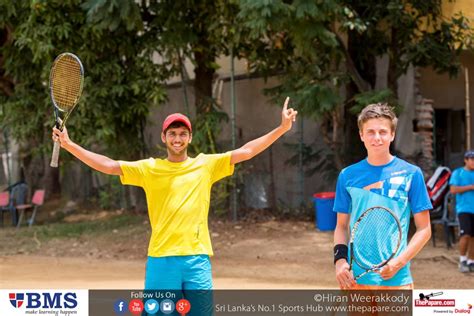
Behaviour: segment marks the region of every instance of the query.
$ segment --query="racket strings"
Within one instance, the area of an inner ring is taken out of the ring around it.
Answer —
[[[400,229],[397,220],[390,213],[383,209],[373,209],[364,216],[359,223],[353,238],[354,242],[353,247],[354,260],[363,268],[370,269],[378,266],[384,263],[398,248],[400,236]]]
[[[64,55],[57,61],[52,70],[51,75],[51,92],[56,106],[64,111],[69,111],[77,102],[80,96],[82,89],[82,78],[83,74],[81,66],[77,60],[73,57],[68,55]]]

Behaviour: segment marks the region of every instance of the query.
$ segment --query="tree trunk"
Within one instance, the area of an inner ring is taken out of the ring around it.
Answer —
[[[398,99],[398,79],[397,68],[396,63],[394,58],[390,57],[389,61],[387,84],[388,88],[393,92],[393,96]]]
[[[398,47],[397,33],[396,29],[392,28],[391,35],[391,50],[392,52],[389,56],[389,62],[387,83],[388,87],[393,93],[394,97],[398,99],[398,79],[400,75],[396,62],[396,61],[400,60],[399,55],[400,55]]]
[[[354,63],[356,68],[355,71],[359,74],[361,79],[365,84],[362,88],[360,84],[358,84],[351,82],[346,85],[346,100],[351,100],[356,94],[369,91],[374,87],[376,78],[376,61],[375,56],[370,56],[363,52],[360,43],[364,42],[364,38],[355,32],[349,32],[348,45],[347,51]],[[345,155],[344,160],[345,166],[365,158],[366,152],[364,147],[360,139],[357,121],[357,115],[353,114],[348,110],[355,104],[352,102],[348,102],[345,107],[343,116],[344,128],[345,149],[344,150]],[[361,77],[363,73],[365,77]],[[361,90],[363,88],[366,90]]]
[[[211,103],[210,101],[212,97],[212,83],[215,70],[209,67],[209,64],[215,61],[215,55],[207,53],[207,49],[194,49],[194,55],[196,66],[194,71],[195,73],[194,87],[195,97],[195,101],[196,113],[205,113],[209,112]]]
[[[0,93],[2,93],[9,97],[13,95],[13,91],[14,85],[12,78],[8,77],[5,75],[4,64],[4,59],[3,55],[0,55]],[[10,43],[11,41],[11,33],[12,33],[11,29],[7,26],[6,25],[4,29],[0,29],[0,47],[2,47]]]
[[[351,101],[345,107],[343,117],[344,115],[344,137],[345,141],[344,143],[345,147],[344,152],[344,160],[345,166],[356,162],[366,157],[365,149],[361,141],[359,134],[359,130],[357,122],[357,115],[352,114],[348,109],[354,105]],[[347,99],[349,99],[359,92],[353,84],[349,83],[346,87],[347,95]]]
[[[49,161],[47,156],[45,160],[44,158],[44,173],[43,180],[41,181],[44,187],[46,192],[49,197],[60,197],[61,193],[60,175],[59,168],[53,168],[49,166]],[[36,185],[33,183],[31,183],[31,185]]]

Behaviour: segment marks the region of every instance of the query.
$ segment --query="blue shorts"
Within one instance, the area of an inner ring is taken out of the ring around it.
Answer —
[[[145,290],[211,290],[213,286],[212,281],[212,271],[209,255],[191,255],[189,256],[149,257],[147,258],[145,281]]]
[[[176,298],[186,298],[191,304],[191,311],[186,315],[193,316],[213,316],[212,273],[210,259],[208,255],[191,255],[189,256],[148,257],[146,265],[145,286],[145,291],[161,290],[171,291],[177,294]],[[179,315],[176,310],[171,315]],[[141,314],[146,316],[146,313]]]

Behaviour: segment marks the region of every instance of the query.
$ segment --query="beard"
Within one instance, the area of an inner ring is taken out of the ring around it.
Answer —
[[[175,148],[172,144],[167,143],[166,145],[168,152],[169,153],[175,156],[179,156],[185,154],[187,150],[188,146],[188,144],[185,144],[181,145],[179,149]]]

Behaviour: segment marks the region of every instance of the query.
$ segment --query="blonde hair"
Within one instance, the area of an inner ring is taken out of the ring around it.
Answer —
[[[395,132],[397,125],[398,119],[394,111],[394,108],[390,106],[386,103],[378,103],[372,104],[366,106],[360,113],[358,117],[358,127],[361,132],[362,130],[363,124],[369,120],[376,118],[385,118],[390,120],[391,124],[391,132]]]

